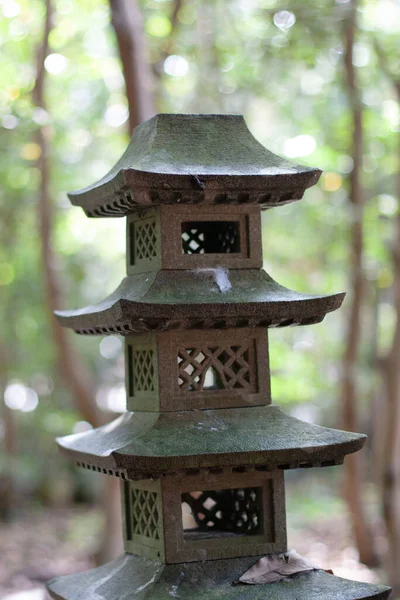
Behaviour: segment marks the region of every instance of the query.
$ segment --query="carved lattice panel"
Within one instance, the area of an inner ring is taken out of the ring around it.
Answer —
[[[255,328],[245,328],[239,331],[233,329],[219,330],[200,330],[164,332],[126,336],[126,374],[127,406],[128,410],[163,411],[236,407],[254,405],[264,405],[270,403],[269,376],[268,343],[266,330]]]
[[[124,531],[125,551],[159,560],[157,559],[163,559],[164,553],[164,542],[163,544],[164,533],[163,512],[162,507],[163,498],[161,482],[158,480],[145,480],[134,482],[126,480],[122,482],[122,496],[124,511]]]
[[[140,535],[155,540],[160,540],[160,518],[158,504],[158,495],[156,492],[133,488],[131,491],[131,528],[133,535]]]
[[[155,391],[155,380],[154,357],[154,350],[150,349],[145,350],[133,350],[132,353],[133,381],[133,394],[140,392]]]
[[[151,334],[143,334],[145,335],[129,336],[126,340],[126,376],[127,406],[128,410],[143,410],[150,411],[159,410],[159,375],[156,337]]]
[[[243,345],[237,345],[216,347],[202,346],[194,348],[180,348],[178,352],[178,384],[181,392],[225,389],[250,389],[252,385],[250,352],[248,343]]]
[[[139,221],[134,224],[134,247],[135,251],[134,255],[136,260],[141,260],[155,258],[157,255],[157,230],[155,218],[150,220],[145,220],[142,222]]]
[[[262,529],[262,488],[238,488],[239,489],[209,490],[205,491],[189,492],[182,494],[182,515],[184,532],[188,533],[194,539],[203,539],[207,537],[215,537],[229,535],[258,535]]]
[[[196,222],[186,222],[182,223],[182,253],[187,254],[199,254],[218,253],[227,254],[240,252],[240,223],[233,221],[229,222],[219,221],[200,221]]]

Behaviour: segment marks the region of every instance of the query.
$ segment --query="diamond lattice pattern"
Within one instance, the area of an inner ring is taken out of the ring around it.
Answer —
[[[178,382],[180,390],[184,392],[223,389],[251,389],[251,370],[249,362],[249,349],[248,345],[237,346],[213,347],[181,348],[178,353]]]
[[[155,387],[154,376],[155,376],[154,363],[154,351],[150,349],[148,350],[137,350],[133,351],[133,369],[134,389],[134,393],[139,392],[154,391]]]
[[[203,222],[188,222],[182,223],[182,253],[190,254],[223,253],[223,254],[240,252],[240,235],[239,222],[205,221]]]
[[[258,533],[261,527],[262,503],[262,488],[245,488],[243,489],[231,489],[207,491],[190,492],[182,494],[182,502],[187,504],[190,508],[192,520],[192,524],[186,530],[202,532],[225,532],[253,534]]]
[[[157,232],[155,219],[144,223],[138,222],[135,223],[135,256],[137,260],[151,259],[157,256]]]
[[[157,493],[149,491],[137,489],[132,489],[131,499],[132,501],[132,528],[133,534],[141,535],[152,539],[159,540],[160,538],[159,528],[160,524],[157,502]]]

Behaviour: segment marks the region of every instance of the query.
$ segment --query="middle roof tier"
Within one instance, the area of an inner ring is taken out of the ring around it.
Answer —
[[[218,469],[245,470],[249,467],[260,470],[276,468],[284,469],[341,464],[345,455],[358,451],[364,444],[366,436],[307,423],[285,414],[275,405],[264,407],[253,407],[199,411],[183,411],[171,413],[127,412],[112,422],[100,428],[60,438],[57,441],[62,450],[71,456],[79,466],[118,475],[130,479],[143,479],[199,469]]]
[[[275,282],[265,271],[257,269],[238,269],[208,268],[192,270],[160,270],[126,277],[115,291],[102,302],[81,309],[55,312],[61,324],[81,334],[107,334],[118,333],[124,335],[139,332],[179,329],[204,329],[236,327],[278,327],[313,324],[322,321],[326,314],[339,308],[346,294],[318,295],[299,293],[288,289]]]

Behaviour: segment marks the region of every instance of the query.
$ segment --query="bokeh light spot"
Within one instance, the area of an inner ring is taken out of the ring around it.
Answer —
[[[147,20],[145,27],[146,33],[152,36],[157,37],[164,37],[168,36],[171,32],[172,26],[170,20],[166,16],[158,15],[154,15]]]
[[[175,77],[182,77],[188,74],[189,68],[189,64],[187,60],[183,57],[179,55],[169,55],[164,62],[164,71],[169,75]]]
[[[296,22],[296,17],[293,12],[284,10],[278,12],[274,15],[273,19],[275,26],[282,30],[288,29],[292,27]]]
[[[54,54],[49,54],[46,58],[44,63],[46,71],[51,74],[59,74],[65,70],[67,64],[67,60],[62,54],[52,53]]]
[[[288,38],[283,35],[275,35],[271,40],[271,44],[276,47],[282,48],[288,45]]]
[[[129,117],[129,113],[128,109],[125,105],[121,104],[113,104],[107,108],[104,117],[105,121],[109,126],[114,127],[119,127],[125,123]]]
[[[388,194],[382,194],[378,196],[379,211],[383,214],[387,216],[391,216],[396,213],[398,208],[398,204],[396,198]]]
[[[11,101],[16,100],[19,98],[20,94],[20,89],[16,87],[12,87],[8,89],[6,93],[8,97]]]
[[[14,129],[18,124],[18,119],[16,116],[9,114],[11,115],[4,115],[1,120],[2,126],[6,129]]]
[[[39,400],[36,391],[31,388],[25,386],[19,382],[13,382],[6,387],[4,394],[4,402],[11,410],[19,410],[23,412],[31,412],[35,410],[38,405]]]
[[[108,336],[103,338],[99,345],[100,353],[103,357],[107,359],[111,359],[115,357],[120,353],[122,346],[122,342],[118,337],[114,336]]]
[[[81,433],[93,429],[93,427],[89,422],[85,421],[78,421],[74,426],[72,431],[74,434]]]
[[[340,155],[338,158],[337,163],[337,167],[338,171],[345,174],[349,173],[353,170],[354,166],[354,162],[352,157],[348,155]]]
[[[362,43],[355,43],[353,50],[353,56],[352,61],[354,66],[359,67],[364,67],[368,65],[370,60],[370,52],[369,47]]]
[[[44,109],[39,107],[37,107],[33,110],[32,115],[32,119],[36,124],[40,125],[44,125],[48,124],[50,120],[50,116],[48,112]]]
[[[28,143],[24,145],[23,146],[20,153],[21,157],[26,160],[32,160],[30,161],[37,160],[41,155],[41,149],[39,145],[35,143]]]
[[[284,144],[284,154],[290,158],[301,157],[307,156],[313,153],[316,147],[316,142],[313,136],[309,135],[300,135],[293,138],[286,140]]]
[[[7,18],[11,18],[15,17],[20,13],[21,9],[20,4],[12,0],[7,0],[7,1],[3,3],[2,8],[3,15]]]
[[[322,175],[321,182],[321,186],[324,191],[333,192],[339,190],[342,185],[343,181],[342,177],[339,173],[333,172],[327,172]]]

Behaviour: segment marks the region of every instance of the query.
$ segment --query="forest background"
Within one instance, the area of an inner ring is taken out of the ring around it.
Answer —
[[[123,345],[119,337],[79,338],[58,327],[51,315],[55,308],[84,306],[103,298],[115,288],[124,274],[124,219],[87,219],[79,208],[71,208],[65,193],[98,180],[121,156],[133,127],[157,112],[243,113],[254,136],[276,154],[325,170],[318,185],[307,192],[304,200],[263,213],[265,269],[284,286],[313,293],[348,292],[343,308],[318,326],[271,331],[272,400],[306,421],[365,432],[370,438],[363,453],[348,458],[343,468],[288,474],[290,541],[340,574],[390,582],[395,587],[393,598],[400,598],[400,173],[399,169],[400,61],[400,4],[398,0],[229,0],[46,0],[1,0],[0,191],[0,374],[1,406],[0,435],[4,448],[0,464],[0,548],[4,563],[0,568],[0,590],[5,593],[42,588],[44,579],[111,559],[120,549],[118,482],[77,472],[58,454],[53,437],[100,425],[125,408]]]

